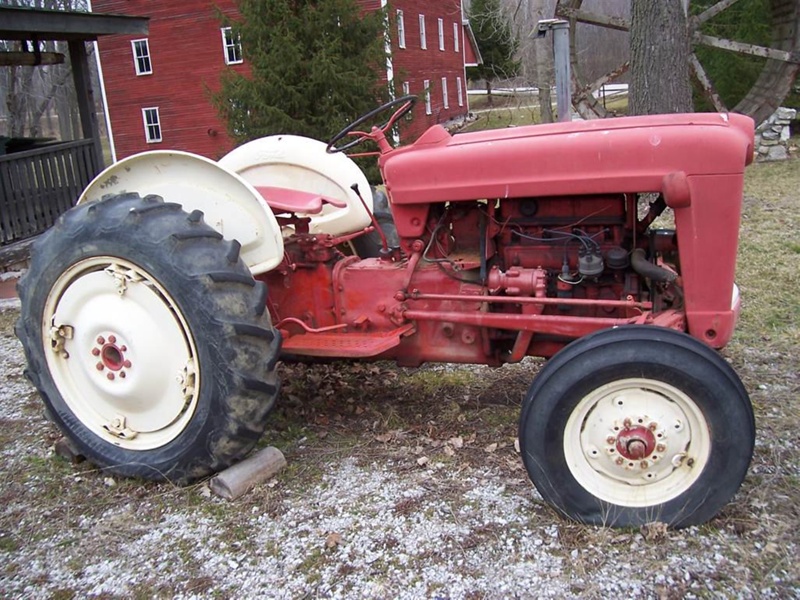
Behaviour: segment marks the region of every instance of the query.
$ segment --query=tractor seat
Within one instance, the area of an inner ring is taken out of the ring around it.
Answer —
[[[275,214],[284,213],[319,214],[326,203],[338,208],[346,208],[348,202],[322,196],[318,194],[280,187],[268,186],[255,186],[255,188]]]

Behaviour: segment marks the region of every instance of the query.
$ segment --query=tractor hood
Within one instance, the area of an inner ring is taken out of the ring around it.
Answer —
[[[431,127],[413,145],[397,149],[381,157],[380,164],[392,204],[404,204],[513,197],[528,197],[607,193],[660,192],[665,174],[681,172],[687,176],[704,175],[741,174],[753,156],[753,120],[738,114],[699,113],[632,117],[530,126],[451,135],[439,125]]]

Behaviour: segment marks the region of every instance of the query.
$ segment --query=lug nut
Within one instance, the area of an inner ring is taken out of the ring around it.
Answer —
[[[111,381],[115,379],[115,375],[112,373],[108,373],[107,375],[107,379]]]
[[[92,355],[95,356],[99,356],[100,354],[100,350],[97,348],[93,348],[91,352]]]
[[[130,360],[125,360],[123,364],[124,367],[129,368],[130,368],[132,364]]]
[[[103,336],[98,336],[96,340],[97,343],[101,345],[105,344],[105,338],[101,337]]]
[[[665,444],[659,444],[656,446],[656,450],[663,453],[666,449],[666,448]]]
[[[99,371],[101,371],[105,368],[102,362],[98,362],[96,365],[96,369]]]
[[[110,335],[108,339],[108,342],[112,344],[113,344],[116,342],[116,338],[114,335]]]
[[[617,439],[613,436],[608,436],[606,441],[607,441],[608,444],[615,444],[616,440]]]

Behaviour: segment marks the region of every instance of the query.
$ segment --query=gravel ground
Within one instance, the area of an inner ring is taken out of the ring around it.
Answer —
[[[708,526],[672,532],[656,525],[637,530],[591,528],[566,522],[545,506],[525,476],[513,446],[515,405],[492,408],[492,412],[466,412],[480,394],[468,386],[460,391],[462,437],[452,437],[443,415],[402,416],[403,428],[377,434],[390,419],[365,429],[359,425],[385,409],[352,397],[332,401],[324,376],[295,374],[286,392],[289,423],[271,435],[293,441],[284,448],[290,467],[232,504],[212,495],[205,484],[180,489],[164,484],[115,479],[85,463],[74,465],[54,456],[52,446],[59,435],[42,416],[39,398],[22,376],[24,358],[11,328],[18,311],[13,301],[4,301],[0,307],[0,451],[4,484],[0,497],[0,597],[36,598],[255,597],[282,598],[693,598],[697,597],[800,598],[795,516],[775,514],[774,498],[761,494],[752,475],[734,502]],[[301,389],[314,390],[316,417],[303,427],[291,413]],[[380,371],[385,393],[415,385],[408,371]],[[754,467],[770,472],[769,457],[780,449],[773,440],[758,438],[763,458]],[[334,387],[347,395],[359,386],[338,380]],[[391,410],[402,413],[403,400],[395,400]],[[497,425],[487,417],[499,413],[506,416]],[[797,472],[796,451],[787,465]],[[449,399],[447,388],[436,392]]]

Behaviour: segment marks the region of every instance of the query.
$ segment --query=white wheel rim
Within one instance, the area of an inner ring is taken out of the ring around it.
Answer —
[[[100,438],[125,449],[144,450],[161,447],[177,437],[187,426],[196,410],[200,381],[200,370],[194,341],[180,309],[163,287],[141,267],[119,258],[104,256],[83,260],[63,272],[49,293],[43,315],[43,341],[48,368],[54,382],[66,405],[83,425]]]
[[[580,485],[597,498],[619,506],[642,507],[659,505],[678,497],[696,482],[708,461],[711,447],[710,431],[702,412],[692,399],[674,386],[653,379],[633,378],[616,381],[598,388],[580,400],[567,422],[564,433],[564,454],[569,469]]]

